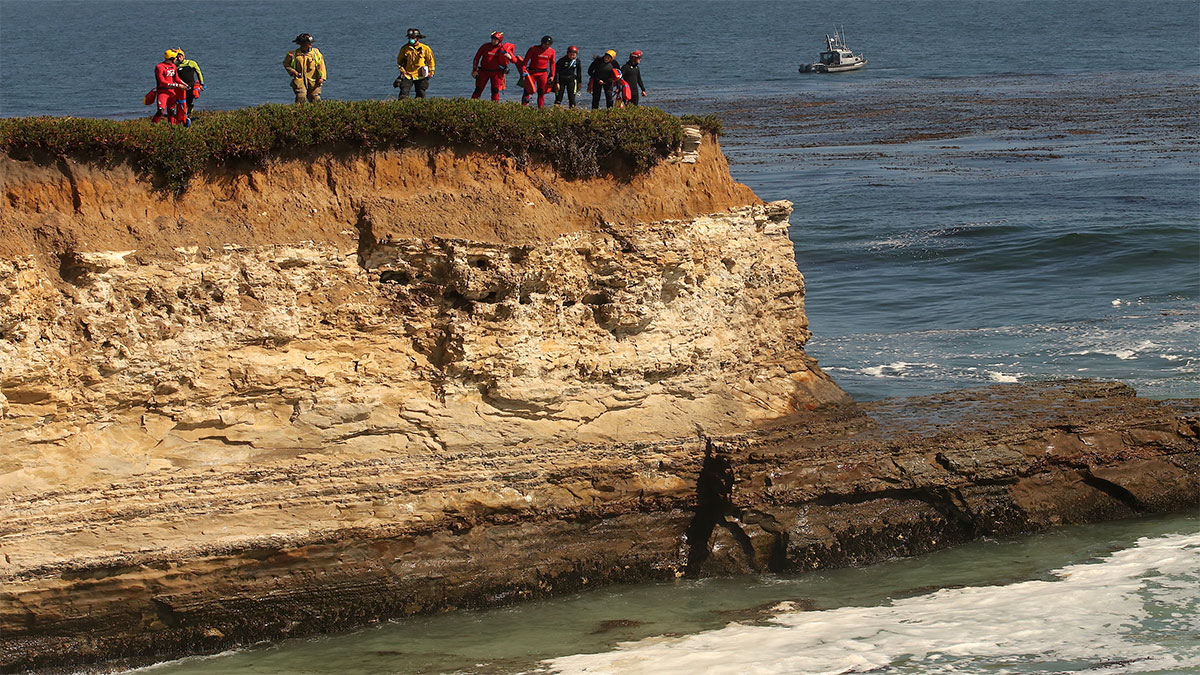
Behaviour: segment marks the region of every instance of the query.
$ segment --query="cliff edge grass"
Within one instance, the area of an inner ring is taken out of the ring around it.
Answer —
[[[698,125],[705,133],[720,134],[720,120],[712,116],[675,117],[656,108],[640,107],[591,112],[577,110],[543,109],[465,99],[431,99],[387,101],[329,101],[307,106],[271,104],[237,110],[199,113],[190,129],[140,120],[117,121],[100,119],[40,117],[0,119],[0,150],[16,158],[40,153],[111,162],[127,157],[137,169],[154,176],[159,187],[182,194],[191,178],[209,165],[241,161],[260,162],[281,153],[329,145],[375,150],[403,147],[418,139],[451,146],[463,145],[527,161],[534,158],[549,162],[565,179],[597,177],[618,162],[636,174],[648,170],[681,146],[684,123]]]

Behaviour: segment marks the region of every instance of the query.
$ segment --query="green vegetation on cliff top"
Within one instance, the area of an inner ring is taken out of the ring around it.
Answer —
[[[0,150],[17,157],[45,154],[106,162],[128,160],[139,170],[153,175],[164,188],[182,192],[190,178],[207,167],[241,161],[259,162],[274,156],[320,146],[336,146],[369,149],[400,148],[416,140],[473,147],[526,161],[534,158],[549,162],[566,178],[596,177],[615,160],[637,172],[648,170],[681,145],[683,124],[698,124],[707,132],[720,133],[720,122],[715,116],[678,118],[652,107],[637,107],[594,112],[578,110],[542,109],[467,99],[429,99],[385,101],[327,101],[313,105],[269,104],[240,110],[197,113],[191,128],[139,120],[117,121],[100,119],[39,117],[0,119]]]

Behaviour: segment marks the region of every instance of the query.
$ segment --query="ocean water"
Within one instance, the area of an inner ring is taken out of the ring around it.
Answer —
[[[136,0],[0,0],[0,115],[75,115],[126,119],[148,114],[140,102],[164,48],[180,46],[202,65],[208,85],[199,107],[225,109],[292,99],[280,62],[296,33],[312,32],[330,67],[326,98],[391,98],[395,53],[408,26],[422,28],[439,61],[432,96],[469,96],[471,55],[494,29],[523,50],[548,33],[587,56],[609,49],[645,51],[646,103],[677,113],[717,113],[727,128],[722,143],[734,174],[764,198],[794,201],[791,235],[806,283],[812,354],[858,400],[933,393],[956,388],[1077,376],[1122,380],[1149,397],[1200,397],[1200,4],[1193,0],[886,0],[825,4],[786,1],[626,0],[592,3],[341,0],[202,0],[173,4]],[[348,635],[163,666],[162,672],[672,672],[880,672],[884,673],[1195,672],[1198,659],[1197,518],[1185,516],[1072,529],[1017,540],[985,541],[913,560],[792,578],[759,577],[618,588],[536,605],[399,622]],[[799,75],[797,65],[814,60],[835,25],[845,27],[850,46],[871,59],[865,71],[839,75]]]
[[[203,67],[208,85],[199,107],[225,109],[292,99],[280,61],[297,32],[312,32],[330,67],[326,98],[391,98],[395,55],[405,29],[414,25],[427,34],[439,64],[429,92],[434,96],[469,96],[471,56],[490,32],[500,28],[522,51],[548,33],[560,48],[575,43],[585,58],[606,49],[645,51],[646,102],[676,113],[716,113],[726,122],[723,144],[735,175],[765,199],[788,199],[796,203],[792,232],[798,264],[807,279],[812,354],[858,400],[928,393],[969,386],[1075,376],[1120,379],[1150,397],[1200,397],[1200,227],[1200,5],[1194,0],[871,0],[827,6],[779,0],[745,2],[628,0],[549,7],[529,0],[483,4],[458,0],[400,3],[377,0],[204,0],[166,5],[146,0],[0,0],[0,115],[73,115],[124,118],[148,115],[141,101],[163,49],[180,45]],[[835,25],[844,26],[851,46],[871,59],[864,71],[830,76],[799,75],[797,65],[814,59]]]
[[[1200,516],[1179,515],[1066,528],[1027,537],[983,540],[923,556],[869,566],[788,576],[765,575],[611,587],[568,597],[498,609],[400,620],[337,636],[297,640],[209,657],[194,657],[138,670],[147,675],[186,675],[296,673],[310,675],[405,673],[780,674],[885,673],[889,675],[1075,673],[1094,675],[1200,673]]]

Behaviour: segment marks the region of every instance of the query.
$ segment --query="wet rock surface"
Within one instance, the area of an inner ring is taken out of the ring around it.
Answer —
[[[500,604],[565,593],[613,582],[768,571],[790,572],[919,554],[972,539],[1200,506],[1200,401],[1148,402],[1119,384],[1075,381],[1040,385],[1013,385],[813,411],[749,434],[668,441],[539,449],[497,447],[365,461],[299,461],[267,466],[190,470],[38,495],[6,506],[2,657],[8,669],[65,667],[119,658],[129,663],[353,626],[389,617]],[[33,550],[60,551],[37,558]]]
[[[0,262],[0,612],[0,670],[101,669],[358,626],[392,617],[504,604],[620,582],[770,571],[784,573],[912,555],[986,536],[1200,505],[1197,401],[1148,402],[1123,385],[1081,381],[1000,387],[855,405],[805,352],[804,286],[787,235],[788,202],[763,204],[731,180],[720,152],[702,143],[695,162],[660,167],[650,184],[579,185],[552,189],[537,170],[509,176],[527,201],[512,205],[506,186],[476,172],[478,159],[449,154],[327,158],[308,196],[270,189],[302,169],[290,163],[246,175],[210,177],[222,185],[172,222],[142,184],[92,167],[78,167],[71,191],[45,167],[22,165],[4,175],[18,209],[4,213],[10,244]],[[444,176],[438,190],[468,183],[482,190],[416,196],[445,207],[433,221],[412,218],[401,173],[419,166]],[[253,204],[253,217],[237,220],[238,205]],[[563,218],[537,200],[562,201]]]

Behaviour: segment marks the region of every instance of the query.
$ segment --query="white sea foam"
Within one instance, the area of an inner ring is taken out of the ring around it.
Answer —
[[[897,361],[892,363],[862,368],[858,372],[864,375],[875,377],[904,377],[910,374],[910,372],[916,369],[933,369],[937,367],[936,364],[928,363],[921,363]]]
[[[985,371],[989,380],[1001,383],[1014,383],[1019,381],[1019,376],[1008,374],[996,371]]]
[[[684,637],[659,637],[621,645],[613,652],[557,658],[544,664],[558,673],[642,673],[694,675],[698,673],[788,673],[833,674],[885,669],[890,673],[1025,673],[1084,669],[1092,675],[1155,671],[1188,672],[1200,667],[1200,644],[1193,638],[1200,627],[1200,533],[1140,540],[1135,547],[1117,552],[1102,561],[1061,567],[1053,581],[1027,581],[1009,585],[948,589],[875,607],[847,607],[834,610],[779,613],[769,625],[731,624],[725,628]]]

